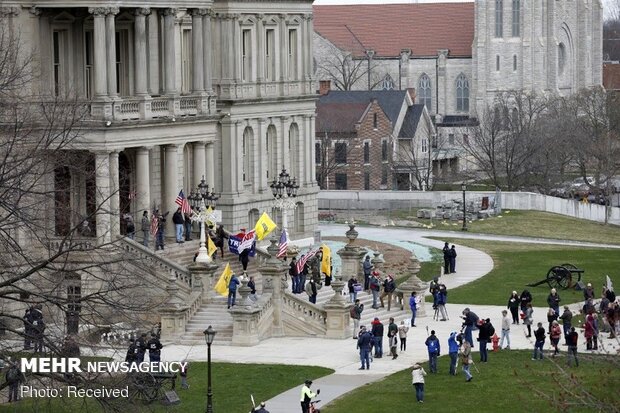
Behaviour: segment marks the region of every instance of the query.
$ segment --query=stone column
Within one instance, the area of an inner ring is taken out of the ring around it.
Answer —
[[[117,87],[116,64],[116,53],[115,30],[115,17],[119,11],[119,7],[110,7],[107,11],[105,21],[107,60],[107,87],[108,95],[113,98],[118,97]]]
[[[214,152],[215,142],[207,142],[206,147],[206,181],[209,185],[211,189],[215,187],[215,157]]]
[[[205,158],[206,154],[206,142],[202,141],[197,141],[192,143],[193,155],[193,183],[192,188],[196,187],[200,183],[201,179],[205,178],[206,172],[206,162]]]
[[[358,233],[355,229],[355,224],[353,223],[348,224],[350,229],[346,232],[346,236],[349,240],[347,245],[336,253],[341,257],[342,265],[341,273],[342,281],[346,283],[353,276],[359,277],[362,272],[361,262],[363,257],[366,253],[366,249],[356,246],[354,242],[358,235]]]
[[[295,171],[291,171],[290,164],[289,151],[289,147],[290,117],[288,116],[280,116],[281,126],[281,131],[279,134],[280,136],[278,140],[279,144],[275,144],[276,150],[276,154],[273,155],[276,157],[276,172],[284,168],[288,169],[295,177],[294,172]],[[289,161],[287,165],[285,164]]]
[[[306,146],[300,149],[300,159],[304,160],[299,162],[303,165],[303,180],[300,174],[300,186],[302,183],[307,186],[313,181],[312,171],[312,167],[315,163],[314,155],[314,138],[312,135],[312,127],[313,117],[310,115],[303,115],[303,132],[299,132],[306,135],[304,139],[300,139],[300,143],[303,142]]]
[[[307,37],[306,50],[308,57],[306,62],[307,66],[306,70],[308,83],[306,92],[311,94],[315,93],[312,83],[313,75],[313,37],[314,33],[313,24],[313,15],[311,14],[306,15],[307,21]]]
[[[256,166],[254,170],[255,186],[261,191],[266,191],[268,188],[268,183],[265,171],[267,170],[268,160],[265,156],[260,156],[267,152],[265,136],[267,128],[267,119],[263,118],[259,118],[257,121],[258,125],[256,134],[257,138],[255,140],[258,144],[254,147],[258,150],[251,151],[254,157]]]
[[[256,62],[257,66],[257,83],[262,83],[265,79],[264,68],[265,70],[265,38],[266,34],[264,24],[264,14],[257,14],[256,34],[257,36],[257,58]]]
[[[330,286],[334,289],[334,294],[328,302],[324,306],[326,313],[326,338],[343,339],[348,338],[350,335],[351,327],[349,327],[350,317],[350,310],[351,304],[343,297],[342,292],[346,284],[341,278],[340,276],[335,276]]]
[[[232,53],[227,53],[229,59],[231,63],[230,65],[231,69],[232,77],[235,83],[239,83],[241,76],[241,69],[239,64],[240,48],[240,25],[239,21],[240,15],[238,14],[232,14],[232,19],[230,25],[231,29],[232,49]]]
[[[232,31],[231,26],[232,16],[229,14],[223,14],[220,16],[221,38],[221,43],[220,47],[222,51],[219,55],[221,60],[221,71],[220,78],[223,83],[229,83],[233,77],[231,62],[230,56],[231,56],[230,50],[232,50]]]
[[[163,175],[164,173],[164,196],[162,200],[161,211],[163,213],[170,211],[170,213],[167,218],[167,225],[166,230],[169,237],[174,235],[174,225],[172,222],[172,215],[176,210],[178,206],[174,202],[179,191],[178,184],[178,148],[176,144],[165,145],[165,161]]]
[[[96,216],[96,225],[97,245],[108,244],[111,240],[110,227],[110,152],[95,152],[96,189],[96,194],[95,196],[96,204],[99,209]]]
[[[278,251],[277,240],[274,235],[269,239],[270,245],[267,249],[270,257],[263,265],[258,268],[263,278],[263,294],[271,293],[272,297],[273,315],[273,337],[279,337],[284,336],[284,328],[282,318],[282,299],[284,292],[287,287],[287,282],[284,278],[288,270],[287,266],[280,261],[276,257]]]
[[[417,275],[420,269],[420,263],[413,251],[412,253],[408,267],[409,277],[406,282],[400,285],[397,289],[397,293],[401,293],[403,298],[401,304],[401,310],[406,309],[403,307],[408,306],[409,298],[414,290],[420,298],[420,304],[417,310],[416,318],[426,316],[425,307],[425,294],[427,290],[427,284],[418,278]]]
[[[157,9],[154,9],[148,18],[147,42],[148,52],[148,64],[149,68],[148,73],[148,89],[151,95],[158,95],[161,93],[160,78],[160,48],[161,40],[159,36],[160,20],[160,16]]]
[[[134,30],[134,44],[135,66],[135,91],[137,96],[144,96],[148,95],[147,80],[148,73],[147,68],[146,30],[146,16],[150,14],[150,8],[137,8],[134,13],[135,17]]]
[[[206,9],[193,9],[192,12],[192,87],[192,92],[198,94],[204,92],[204,73],[203,69],[204,61],[203,50],[204,52],[203,41],[204,36],[203,27],[203,16],[206,12]]]
[[[219,274],[215,274],[219,267],[214,261],[207,263],[193,263],[188,268],[192,277],[192,291],[202,293],[202,303],[206,304],[212,301],[217,294],[214,290],[215,283],[218,281]]]
[[[107,77],[106,56],[106,35],[105,18],[106,8],[100,7],[95,8],[89,8],[89,12],[93,15],[94,24],[93,43],[94,61],[93,59],[94,69],[94,97],[97,99],[102,99],[107,97],[107,85],[106,81]]]
[[[203,47],[203,75],[204,89],[209,94],[213,94],[212,79],[212,48],[211,39],[212,35],[211,28],[211,18],[212,14],[211,10],[207,10],[205,14],[202,16],[203,22],[203,39],[202,43]]]
[[[447,63],[448,49],[440,49],[436,52],[438,53],[437,72],[437,86],[436,90],[438,95],[436,97],[438,105],[438,114],[445,116],[447,112],[447,69],[446,67]]]
[[[168,298],[165,303],[158,308],[158,312],[161,318],[161,339],[168,341],[177,341],[185,332],[187,318],[187,314],[189,307],[186,300],[180,292],[176,277],[173,274],[169,279],[166,289]]]
[[[119,184],[119,151],[112,151],[109,156],[110,180],[110,217],[111,223],[110,228],[112,241],[118,235],[120,234],[120,207]]]
[[[149,211],[150,205],[150,182],[149,159],[149,149],[145,147],[139,147],[136,152],[136,194],[137,208],[140,213],[137,218],[140,218],[144,210]]]
[[[168,95],[177,95],[176,78],[176,63],[175,40],[175,20],[177,12],[177,9],[169,8],[164,10],[164,67],[165,74],[164,93]]]

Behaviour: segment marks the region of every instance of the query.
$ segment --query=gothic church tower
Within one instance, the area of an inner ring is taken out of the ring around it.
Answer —
[[[475,33],[472,48],[472,67],[474,104],[469,106],[473,116],[479,116],[487,105],[492,103],[496,94],[511,89],[520,89],[564,95],[572,94],[581,88],[602,84],[602,38],[603,10],[601,0],[475,0]]]

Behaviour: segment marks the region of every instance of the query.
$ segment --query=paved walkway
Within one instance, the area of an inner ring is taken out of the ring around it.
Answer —
[[[415,362],[427,361],[427,352],[424,343],[428,331],[435,330],[443,348],[447,348],[447,341],[450,331],[458,331],[461,326],[460,315],[465,305],[459,304],[447,304],[450,320],[443,322],[433,320],[431,306],[426,304],[427,316],[417,320],[418,327],[409,329],[407,351],[401,353],[397,360],[386,357],[374,361],[370,370],[358,371],[360,364],[355,341],[351,339],[335,340],[320,338],[296,338],[288,337],[267,339],[254,347],[212,346],[212,356],[215,361],[242,363],[277,363],[293,365],[314,365],[335,369],[333,374],[314,381],[313,389],[321,388],[320,400],[322,406],[356,388],[411,366]],[[438,237],[483,239],[488,240],[620,248],[615,246],[498,236],[477,235],[468,233],[395,228],[358,227],[360,245],[364,245],[364,240],[375,240],[381,242],[409,241],[428,246],[442,248],[443,242],[424,238],[429,236]],[[493,268],[493,261],[486,253],[458,245],[457,273],[441,278],[449,289],[462,285],[485,275]],[[299,394],[302,383],[292,383],[293,388],[267,401],[267,409],[272,413],[290,413],[299,411]],[[162,359],[170,361],[183,360],[206,360],[206,345],[192,346],[171,345],[163,348]],[[470,309],[482,318],[490,318],[497,331],[501,323],[501,312],[504,306],[487,306],[469,305]],[[533,349],[533,341],[525,337],[525,327],[514,325],[511,332],[511,349]],[[347,227],[342,225],[320,226],[322,236],[342,236]],[[547,329],[546,308],[534,308],[534,322],[542,321]],[[447,374],[448,366],[444,360],[439,365],[440,373]],[[614,347],[613,341],[603,340],[603,346]],[[255,400],[263,400],[263,395],[254,393]],[[571,310],[577,311],[581,304],[575,304]],[[582,346],[581,351],[585,350],[585,343],[581,335]],[[251,383],[248,383],[248,393],[252,392]],[[384,350],[388,343],[384,339]],[[249,394],[238,396],[249,398]],[[124,357],[124,352],[116,357]]]

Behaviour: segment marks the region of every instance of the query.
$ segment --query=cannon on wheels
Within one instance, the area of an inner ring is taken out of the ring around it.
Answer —
[[[533,287],[546,283],[548,284],[550,288],[558,288],[567,289],[572,287],[581,281],[581,276],[585,270],[577,268],[575,265],[569,263],[565,263],[560,265],[551,267],[548,271],[545,279],[542,280],[535,283],[528,284],[528,286]]]
[[[175,390],[176,374],[172,373],[151,373],[146,372],[142,373],[137,373],[126,375],[125,382],[129,390],[129,399],[136,403],[149,404],[157,400],[166,401],[166,393],[171,390]]]

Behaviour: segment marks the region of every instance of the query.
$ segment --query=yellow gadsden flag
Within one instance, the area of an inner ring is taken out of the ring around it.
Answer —
[[[217,251],[217,248],[212,240],[208,235],[207,237],[207,245],[208,255],[211,256]]]
[[[263,213],[257,222],[255,228],[255,232],[258,240],[262,240],[277,227],[276,225],[266,212]]]
[[[225,268],[218,281],[213,289],[221,295],[226,296],[228,295],[228,287],[233,274],[233,273],[228,262]]]
[[[331,276],[331,251],[329,247],[325,244],[321,245],[322,251],[321,272],[328,276],[332,277]]]

